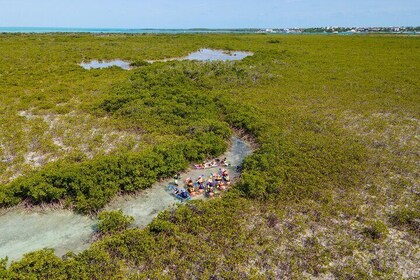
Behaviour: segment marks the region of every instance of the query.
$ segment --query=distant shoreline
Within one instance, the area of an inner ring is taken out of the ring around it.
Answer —
[[[42,27],[0,27],[0,33],[17,34],[35,34],[58,33],[75,33],[98,34],[309,34],[332,35],[346,35],[369,34],[385,34],[408,35],[418,35],[420,32],[415,28],[416,30],[402,31],[382,30],[368,30],[368,28],[361,28],[363,31],[356,31],[343,28],[339,28],[339,31],[334,31],[330,29],[297,28],[293,29],[266,29],[262,28],[226,29],[209,29],[203,28],[181,29],[154,29],[150,28],[140,29],[112,28],[64,28]]]
[[[205,33],[203,34],[212,33],[237,33],[242,34],[256,33],[261,29],[196,29],[198,28],[190,29],[154,29],[150,28],[142,29],[111,28],[58,28],[36,27],[0,27],[0,33],[109,33],[113,34],[117,33],[126,34],[144,34],[142,33],[151,34],[181,34],[188,33],[186,34]]]

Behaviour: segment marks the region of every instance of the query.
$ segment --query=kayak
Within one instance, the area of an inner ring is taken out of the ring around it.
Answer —
[[[218,167],[221,165],[218,163],[210,164],[212,163],[206,163],[204,166],[204,168],[202,165],[196,164],[194,165],[195,169],[206,169]]]
[[[191,198],[190,194],[188,194],[187,198],[184,198],[182,197],[178,194],[174,194],[174,196],[182,202],[184,201],[188,201],[192,199]]]
[[[197,169],[203,169],[205,168],[201,165],[196,164],[195,166],[194,164],[194,168]]]
[[[185,198],[181,196],[181,195],[174,192],[174,190],[176,187],[177,186],[170,185],[166,187],[170,190],[172,195],[174,196],[182,202],[190,200],[191,198],[190,194],[187,191],[187,197]]]

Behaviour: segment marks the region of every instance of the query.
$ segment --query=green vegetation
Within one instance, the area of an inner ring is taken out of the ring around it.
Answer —
[[[416,206],[415,210],[408,209],[406,208],[400,209],[396,211],[390,215],[390,219],[391,221],[395,226],[406,227],[410,229],[415,232],[415,233],[418,237],[420,234],[420,208]]]
[[[251,134],[260,148],[244,161],[241,181],[221,198],[190,203],[172,211],[163,212],[145,229],[125,228],[130,220],[120,214],[104,214],[105,234],[86,251],[57,258],[49,249],[29,254],[6,269],[0,264],[0,275],[14,279],[48,278],[101,279],[137,278],[236,279],[334,277],[341,279],[356,279],[418,277],[418,222],[419,140],[420,41],[418,37],[362,36],[340,37],[328,36],[212,35],[132,35],[1,35],[0,88],[2,92],[0,118],[1,168],[0,205],[5,206],[15,205],[23,200],[35,203],[66,201],[68,206],[84,213],[98,212],[118,192],[134,192],[187,167],[188,163],[224,153],[232,127]],[[184,61],[158,62],[128,71],[115,68],[87,71],[76,65],[83,60],[118,58],[131,61],[142,61],[184,56],[200,48],[253,51],[255,55],[234,63],[205,63]],[[37,164],[30,164],[27,158],[38,159]]]
[[[389,233],[386,225],[381,221],[372,221],[374,222],[370,222],[368,226],[364,228],[364,229],[363,233],[374,240],[378,240],[385,239]]]
[[[141,60],[136,60],[138,61],[134,61],[130,63],[130,66],[135,67],[137,67],[146,66],[150,64],[149,62]]]
[[[106,212],[108,211],[101,212],[98,216],[99,223],[98,224],[98,229],[101,234],[114,234],[122,231],[126,229],[130,225],[135,221],[132,217],[124,215],[121,209],[117,211],[112,211]]]

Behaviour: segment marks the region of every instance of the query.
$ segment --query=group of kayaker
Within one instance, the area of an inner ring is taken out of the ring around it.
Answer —
[[[197,169],[203,169],[212,168],[220,166],[229,166],[230,164],[228,163],[226,158],[225,158],[221,160],[219,159],[214,159],[210,161],[205,161],[200,164],[197,164],[193,166]]]
[[[176,174],[174,178],[174,183],[176,187],[173,190],[174,195],[181,199],[187,199],[192,196],[203,193],[210,197],[214,195],[215,190],[225,190],[230,183],[231,183],[231,179],[229,175],[227,170],[223,168],[219,168],[219,173],[212,173],[207,179],[203,174],[194,180],[189,176],[185,181],[185,188],[179,188],[179,181],[181,178],[180,174]]]

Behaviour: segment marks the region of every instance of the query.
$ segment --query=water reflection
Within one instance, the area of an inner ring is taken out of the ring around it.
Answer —
[[[85,63],[87,62],[84,62],[80,63],[80,66],[88,70],[92,69],[96,69],[107,68],[115,66],[127,70],[131,69],[130,64],[130,62],[128,62],[120,60],[116,59],[118,60],[105,61],[101,61],[95,60]]]

